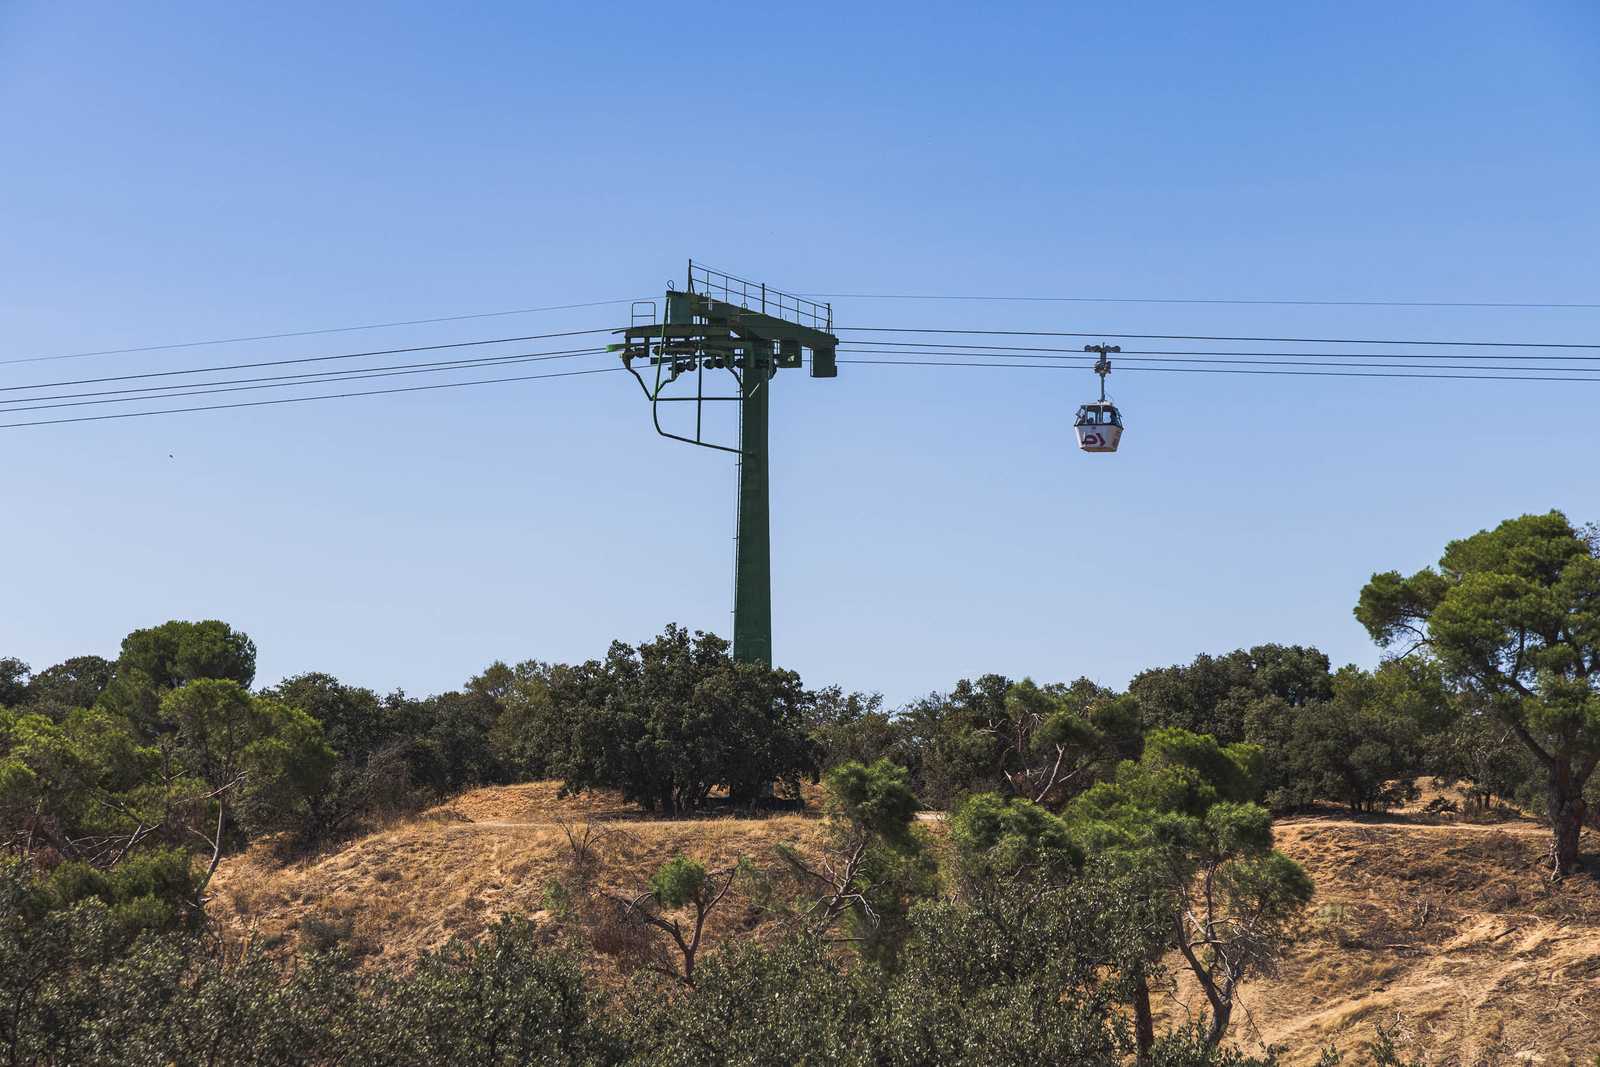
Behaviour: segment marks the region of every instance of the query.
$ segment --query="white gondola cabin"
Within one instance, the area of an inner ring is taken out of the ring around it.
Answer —
[[[1088,402],[1079,409],[1075,421],[1075,428],[1080,448],[1086,452],[1116,452],[1123,430],[1122,418],[1115,405],[1107,400]]]
[[[1106,380],[1112,369],[1109,354],[1120,352],[1120,346],[1098,344],[1084,346],[1084,352],[1095,353],[1098,357],[1093,369],[1100,379],[1100,400],[1086,403],[1078,411],[1075,421],[1075,428],[1080,449],[1090,453],[1116,452],[1123,432],[1123,422],[1118,409],[1106,398]]]

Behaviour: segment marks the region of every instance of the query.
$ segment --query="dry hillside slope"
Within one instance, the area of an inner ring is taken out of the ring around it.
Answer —
[[[315,927],[345,928],[345,940],[370,966],[405,967],[422,951],[439,947],[455,936],[473,937],[504,913],[545,918],[546,889],[572,856],[568,833],[594,827],[599,887],[624,896],[643,892],[648,874],[678,854],[690,855],[717,869],[745,857],[768,859],[776,842],[790,842],[805,850],[820,831],[820,820],[810,815],[680,820],[644,818],[613,795],[557,799],[557,782],[475,789],[419,816],[360,838],[331,853],[303,863],[277,864],[266,846],[226,862],[216,875],[217,913],[230,935],[275,949],[290,950]],[[712,916],[708,933],[712,942],[729,928],[756,924],[749,911],[723,909]]]
[[[1236,1025],[1241,1045],[1258,1048],[1262,1042],[1289,1045],[1286,1064],[1314,1063],[1323,1045],[1353,1049],[1371,1037],[1377,1024],[1394,1027],[1402,1049],[1424,1052],[1436,1067],[1531,1063],[1591,1065],[1600,1045],[1600,881],[1583,875],[1555,888],[1544,882],[1546,831],[1529,821],[1482,825],[1403,815],[1386,819],[1303,818],[1278,823],[1280,847],[1307,867],[1318,887],[1311,915],[1278,975],[1251,983]],[[473,936],[504,912],[545,918],[546,889],[570,855],[566,828],[601,827],[599,881],[614,892],[639,892],[647,872],[680,852],[720,866],[746,856],[768,862],[778,841],[814,848],[821,826],[813,815],[675,820],[645,818],[610,795],[559,799],[553,782],[474,790],[413,820],[376,832],[311,861],[280,866],[264,849],[228,861],[217,874],[218,913],[230,934],[284,952],[319,936],[338,936],[363,954],[366,967],[404,967],[421,951],[458,935]],[[764,919],[754,908],[734,907],[714,916],[710,943],[732,934],[760,934]],[[1192,989],[1179,982],[1167,1012],[1179,1014],[1198,1006]]]
[[[1402,1048],[1427,1052],[1430,1065],[1461,1065],[1534,1063],[1591,1065],[1600,1049],[1600,882],[1585,874],[1553,887],[1545,880],[1549,831],[1531,822],[1488,824],[1305,819],[1278,823],[1279,847],[1306,866],[1318,888],[1310,919],[1278,976],[1254,982],[1246,996],[1256,1037],[1293,1048],[1288,1064],[1315,1062],[1315,1049],[1329,1043],[1344,1048],[1361,1043],[1378,1023],[1396,1028]]]

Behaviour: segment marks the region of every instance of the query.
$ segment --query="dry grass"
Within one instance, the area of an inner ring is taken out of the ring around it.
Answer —
[[[1527,819],[1488,825],[1402,814],[1374,820],[1318,819],[1286,820],[1277,825],[1279,847],[1306,866],[1318,885],[1312,912],[1277,976],[1247,986],[1241,1045],[1288,1044],[1287,1065],[1313,1064],[1322,1046],[1358,1050],[1379,1023],[1396,1028],[1401,1051],[1424,1054],[1430,1067],[1463,1067],[1531,1063],[1591,1066],[1600,1047],[1600,880],[1581,874],[1556,887],[1546,882],[1548,831]]]
[[[216,875],[214,911],[229,938],[254,941],[274,951],[293,951],[323,926],[349,923],[348,945],[370,966],[405,967],[421,952],[439,947],[454,937],[474,937],[503,914],[517,914],[548,923],[547,890],[568,870],[571,854],[568,832],[592,823],[598,830],[596,888],[629,897],[642,891],[649,873],[681,853],[715,868],[730,866],[744,856],[768,864],[779,842],[809,850],[819,838],[821,822],[813,815],[789,814],[750,818],[718,817],[678,820],[643,817],[612,793],[560,799],[555,782],[473,790],[419,816],[355,840],[339,851],[302,863],[279,863],[266,844],[225,862]],[[748,927],[756,921],[747,908],[730,907],[715,913],[707,926],[712,943],[731,928]]]
[[[1365,819],[1336,815],[1280,821],[1279,846],[1306,866],[1317,883],[1317,899],[1278,976],[1250,983],[1235,1019],[1241,1045],[1288,1044],[1287,1065],[1313,1064],[1324,1044],[1352,1051],[1371,1038],[1375,1024],[1396,1027],[1403,1051],[1425,1053],[1431,1067],[1485,1067],[1496,1064],[1591,1065],[1600,1044],[1600,880],[1582,875],[1553,888],[1544,879],[1547,831],[1525,819],[1491,824],[1418,813],[1427,796],[1406,811]],[[717,868],[747,857],[769,864],[779,842],[810,852],[820,844],[821,822],[813,815],[675,820],[644,817],[609,793],[560,799],[554,782],[474,790],[412,820],[399,822],[310,861],[280,865],[265,846],[225,863],[217,875],[217,916],[234,939],[251,937],[281,953],[335,939],[360,953],[363,967],[400,968],[454,936],[475,936],[501,914],[520,914],[551,926],[546,891],[570,871],[571,849],[566,830],[593,827],[596,886],[617,895],[639,893],[649,872],[681,852]],[[708,943],[768,935],[772,921],[738,896],[711,918]],[[1193,989],[1179,982],[1168,1016],[1197,1007]],[[596,961],[596,974],[614,976],[610,962]]]

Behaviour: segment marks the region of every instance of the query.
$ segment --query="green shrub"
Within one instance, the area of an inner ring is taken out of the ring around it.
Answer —
[[[94,900],[106,905],[109,924],[123,942],[131,942],[140,932],[198,928],[202,915],[195,902],[200,881],[189,853],[176,849],[158,849],[133,854],[109,870],[101,870],[79,861],[60,864],[42,880],[40,887],[54,909],[67,909],[83,901]]]

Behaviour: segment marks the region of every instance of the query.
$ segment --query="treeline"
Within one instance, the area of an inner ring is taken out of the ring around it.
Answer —
[[[606,658],[578,665],[494,664],[456,691],[421,699],[348,685],[327,674],[310,672],[253,693],[255,649],[249,638],[220,622],[169,623],[130,635],[117,662],[83,655],[33,675],[16,659],[0,660],[0,751],[7,825],[71,858],[94,858],[124,830],[192,841],[180,800],[211,793],[228,800],[224,846],[255,834],[288,831],[297,845],[316,845],[376,814],[414,809],[475,785],[558,778],[571,790],[615,788],[647,810],[670,814],[718,804],[758,804],[772,788],[782,798],[841,762],[887,759],[906,767],[923,806],[948,809],[968,794],[994,791],[1057,807],[1139,752],[1146,733],[1168,726],[1261,746],[1266,773],[1261,800],[1282,812],[1326,801],[1369,812],[1403,801],[1419,775],[1463,784],[1481,806],[1501,798],[1536,807],[1542,802],[1539,769],[1502,720],[1470,711],[1429,660],[1396,660],[1370,673],[1350,666],[1334,672],[1322,652],[1299,646],[1266,645],[1142,672],[1120,693],[1085,680],[1041,685],[990,673],[889,711],[879,695],[806,689],[793,672],[733,662],[722,639],[675,628],[637,647],[615,643]],[[234,751],[220,748],[216,727],[227,724]]]
[[[726,641],[679,628],[582,664],[494,663],[457,691],[419,699],[307,674],[255,689],[255,644],[223,622],[173,622],[128,634],[115,661],[84,655],[34,673],[18,659],[0,660],[0,806],[10,853],[2,951],[18,963],[0,1038],[16,1062],[125,1062],[111,1046],[156,1048],[142,1062],[189,1062],[172,1042],[254,1025],[318,1051],[245,1062],[417,1062],[424,1003],[501,996],[435,1038],[526,1049],[538,1034],[589,1035],[600,1043],[538,1062],[764,1061],[783,1039],[836,1050],[838,1062],[1113,1062],[1129,1050],[1145,1063],[1217,1062],[1239,982],[1269,964],[1313,890],[1300,869],[1273,849],[1270,813],[1329,803],[1369,812],[1410,798],[1418,776],[1459,783],[1481,808],[1502,800],[1541,807],[1552,820],[1552,874],[1573,871],[1600,764],[1600,538],[1555,514],[1519,518],[1449,545],[1437,569],[1376,575],[1360,593],[1356,617],[1394,655],[1375,671],[1334,667],[1314,648],[1271,644],[1139,673],[1126,688],[980,675],[891,711],[877,695],[807,688],[793,671],[732,661]],[[224,855],[263,839],[290,856],[476,785],[552,778],[570,792],[607,788],[661,816],[799,804],[805,783],[828,780],[830,851],[824,863],[789,849],[776,866],[708,872],[686,857],[660,870],[645,897],[613,901],[575,872],[549,889],[564,919],[554,934],[506,926],[484,947],[459,946],[404,980],[359,979],[330,964],[309,964],[273,985],[263,960],[229,961],[205,946],[208,885]],[[688,992],[637,1002],[646,1030],[591,1016],[593,992],[568,983],[565,952],[615,954],[626,970],[669,976]],[[705,919],[739,880],[737,900],[784,917],[784,942],[699,958]],[[1149,989],[1175,951],[1209,1004],[1200,1031],[1160,1036],[1152,1024]],[[954,861],[937,863],[912,818],[920,806],[949,811]],[[358,1034],[317,1013],[327,1003],[395,1017]],[[552,983],[536,1017],[520,1010],[523,982]],[[791,1031],[751,1017],[768,998]]]
[[[478,783],[507,780],[489,737],[501,706],[477,679],[464,690],[418,700],[398,691],[383,697],[322,674],[304,674],[267,689],[252,690],[257,652],[251,639],[220,621],[172,622],[128,635],[115,662],[84,655],[32,675],[19,659],[0,660],[0,810],[12,850],[61,876],[96,885],[121,867],[146,853],[199,853],[190,905],[200,904],[205,882],[222,856],[261,835],[279,835],[287,849],[310,847],[387,811],[409,811]]]
[[[315,848],[391,815],[415,811],[471,786],[556,778],[570,791],[612,787],[648,811],[671,815],[720,806],[738,809],[796,803],[804,783],[843,763],[885,760],[902,767],[920,806],[947,810],[980,793],[1021,798],[1056,812],[1142,754],[1151,732],[1174,727],[1258,751],[1261,785],[1251,799],[1279,813],[1329,803],[1368,813],[1407,800],[1422,776],[1462,784],[1472,806],[1508,801],[1540,811],[1548,793],[1549,768],[1518,740],[1516,722],[1451,681],[1434,658],[1399,658],[1373,671],[1337,669],[1315,648],[1268,645],[1142,672],[1120,693],[1085,680],[1047,684],[983,674],[889,712],[878,695],[807,689],[792,671],[733,662],[722,639],[673,627],[638,647],[615,643],[605,659],[577,665],[493,664],[458,691],[422,698],[373,692],[316,672],[253,691],[255,645],[222,622],[172,622],[128,635],[117,661],[82,656],[31,675],[17,659],[0,661],[0,810],[13,852],[50,876],[112,899],[132,893],[120,881],[148,882],[145,869],[166,864],[163,913],[175,922],[203,903],[206,883],[222,856],[266,835],[286,854]],[[173,879],[198,854],[186,893]]]
[[[1220,1063],[1240,982],[1269,965],[1313,892],[1303,870],[1273,849],[1269,813],[1261,804],[1274,780],[1263,747],[1215,728],[1213,706],[1333,699],[1325,659],[1308,650],[1268,648],[1227,658],[1223,685],[1209,661],[1142,676],[1130,692],[984,676],[886,715],[877,697],[806,688],[792,671],[734,662],[721,638],[677,629],[581,665],[494,664],[459,691],[422,700],[376,693],[313,673],[254,691],[255,645],[223,622],[172,622],[128,635],[116,662],[80,660],[31,675],[13,660],[0,725],[0,802],[13,833],[3,953],[16,961],[13,1022],[0,1036],[21,1062],[140,1062],[113,1048],[181,1062],[197,1034],[238,1047],[242,1062],[437,1062],[438,1048],[522,1048],[559,1030],[550,1062],[658,1062],[666,1054],[763,1062],[778,1049],[833,1048],[827,1062],[1065,1062]],[[624,901],[598,891],[576,846],[572,869],[546,888],[559,922],[542,931],[508,924],[484,946],[457,946],[404,979],[363,978],[328,960],[281,972],[262,959],[219,956],[204,922],[208,884],[224,854],[265,836],[288,855],[478,783],[558,777],[569,791],[608,787],[662,815],[797,803],[804,782],[827,777],[828,835],[821,858],[790,848],[726,871],[708,871],[686,856],[658,870],[647,895]],[[601,1011],[573,969],[573,955],[613,956],[623,973],[670,977],[680,992],[638,994],[653,1007],[645,1031]],[[1209,1005],[1197,1030],[1159,1034],[1150,1001],[1175,950]],[[706,954],[705,919],[733,902],[779,921],[776,944]],[[419,1003],[486,994],[484,983],[510,983],[495,1013],[428,1024],[443,1030],[418,1036]],[[940,863],[914,816],[929,803],[948,809],[955,859]],[[783,1006],[712,1041],[708,1033],[742,996]],[[932,982],[949,986],[952,1003],[914,995]],[[801,1021],[783,998],[821,998]],[[336,1002],[364,1024],[316,1014]],[[554,996],[567,1015],[530,1017]]]

